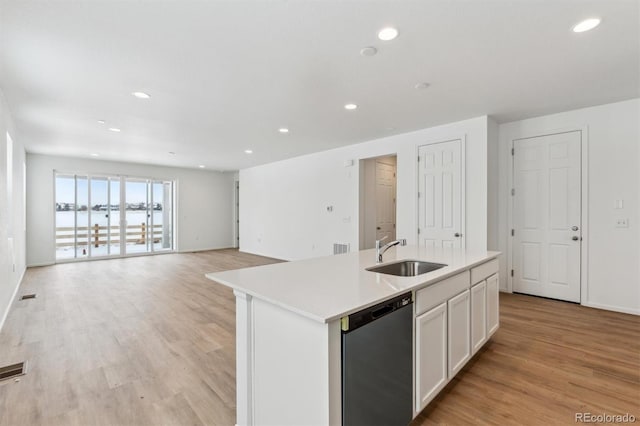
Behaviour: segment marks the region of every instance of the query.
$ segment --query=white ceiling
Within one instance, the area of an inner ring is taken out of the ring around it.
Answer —
[[[232,170],[486,114],[503,122],[640,96],[640,2],[615,0],[351,1],[274,1],[52,1],[0,0],[0,84],[15,119],[15,139],[20,138],[29,152],[86,157],[95,152],[105,159],[190,167],[202,164],[214,170]],[[570,31],[575,23],[591,16],[602,17],[602,25],[589,32],[577,34]],[[390,43],[377,40],[376,31],[389,24],[399,28],[400,36]],[[378,55],[364,58],[358,52],[367,45],[378,48]],[[139,90],[151,93],[151,100],[135,99],[130,93]],[[350,101],[359,104],[357,111],[346,111],[342,106]],[[415,90],[415,83],[430,82],[429,89]],[[288,135],[278,133],[280,126],[292,129]],[[111,126],[123,129],[119,134],[105,130]]]

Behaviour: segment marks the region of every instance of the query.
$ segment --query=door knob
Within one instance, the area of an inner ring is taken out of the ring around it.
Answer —
[[[572,239],[574,241],[578,241],[579,239],[579,237],[577,236],[573,236]]]
[[[571,229],[573,231],[577,231],[579,230],[578,226],[572,226]]]
[[[454,237],[458,238],[462,236],[462,234],[457,232],[454,234]]]

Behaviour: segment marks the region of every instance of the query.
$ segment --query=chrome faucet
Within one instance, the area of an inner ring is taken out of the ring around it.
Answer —
[[[388,243],[381,247],[381,242],[385,240],[388,237],[386,236],[381,239],[376,241],[376,263],[382,263],[383,259],[382,257],[385,252],[390,248],[397,245],[406,246],[406,239],[400,239],[392,241]]]

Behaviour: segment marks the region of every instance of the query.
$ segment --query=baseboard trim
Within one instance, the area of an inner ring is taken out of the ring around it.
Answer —
[[[10,310],[13,305],[19,289],[24,278],[26,271],[26,266],[22,271],[21,275],[19,279],[12,295],[0,322],[0,332],[2,331],[3,327],[8,316]]]
[[[628,308],[609,305],[590,302],[582,303],[582,306],[599,309],[617,312],[628,314],[636,315],[640,315],[640,309],[632,309]]]
[[[241,253],[242,253],[259,256],[284,262],[290,262],[295,260],[293,259],[287,259],[274,257],[270,255],[265,254],[258,252],[249,251],[240,249],[237,250]]]
[[[235,247],[228,246],[230,247],[218,247],[212,248],[192,249],[188,249],[180,250],[177,252],[183,254],[188,253],[194,253],[208,251],[222,250],[235,249]]]
[[[50,266],[55,265],[55,262],[44,262],[42,263],[29,264],[25,267],[29,268],[34,267],[39,267]]]

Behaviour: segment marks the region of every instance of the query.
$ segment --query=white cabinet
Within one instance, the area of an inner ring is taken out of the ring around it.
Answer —
[[[470,357],[470,290],[465,291],[447,302],[448,326],[448,367],[449,377],[453,377],[464,365]]]
[[[485,344],[488,339],[498,328],[498,264],[497,259],[478,265],[471,269],[436,282],[416,291],[415,300],[415,415],[423,410],[464,366],[471,357]]]
[[[497,273],[486,279],[487,307],[486,305],[487,313],[487,338],[491,336],[498,328],[499,324],[499,279]]]
[[[421,411],[438,393],[447,384],[447,301],[416,318],[416,402],[415,407],[417,412]]]
[[[487,336],[487,290],[486,281],[482,281],[471,288],[471,344],[472,354],[475,354],[482,346],[486,342]]]

